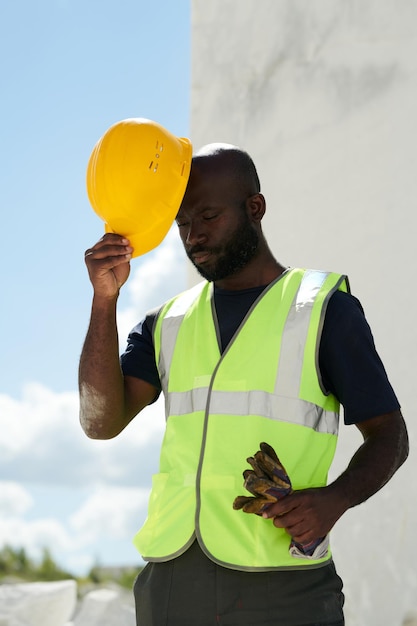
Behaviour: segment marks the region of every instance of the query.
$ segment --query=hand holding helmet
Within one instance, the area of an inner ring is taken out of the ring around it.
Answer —
[[[128,279],[130,272],[130,261],[133,249],[130,245],[128,240],[119,235],[112,233],[106,233],[93,247],[88,249],[85,253],[85,260],[92,285],[93,284],[95,296],[107,299],[113,299],[118,296],[120,288]]]

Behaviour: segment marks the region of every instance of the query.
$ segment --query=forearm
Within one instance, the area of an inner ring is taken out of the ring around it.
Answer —
[[[106,439],[114,437],[126,426],[124,390],[124,381],[119,362],[119,351],[116,321],[116,299],[102,299],[94,297],[93,302],[90,323],[80,359],[79,371],[80,421],[83,429],[89,437],[100,439]]]
[[[368,421],[365,426],[358,425],[364,436],[364,441],[352,458],[347,468],[329,487],[343,496],[347,508],[353,507],[365,501],[383,487],[407,458],[408,452],[408,440],[406,428],[400,412],[380,417]]]
[[[347,468],[333,483],[323,488],[315,488],[296,491],[270,506],[262,515],[267,518],[273,518],[275,526],[286,529],[295,540],[301,543],[308,543],[326,535],[342,515],[349,509],[365,501],[385,485],[405,460],[408,453],[408,440],[406,428],[400,411],[377,417],[357,425],[364,437],[364,442],[353,456]]]

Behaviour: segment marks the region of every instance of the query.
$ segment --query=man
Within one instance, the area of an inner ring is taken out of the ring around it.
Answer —
[[[108,233],[85,254],[94,293],[91,320],[80,362],[81,423],[88,437],[102,439],[114,437],[163,390],[166,399],[167,427],[161,455],[161,472],[155,478],[147,520],[134,541],[148,564],[136,581],[137,625],[235,624],[288,626],[343,625],[343,593],[327,544],[327,534],[345,511],[369,498],[385,484],[408,456],[408,438],[399,403],[388,381],[359,302],[349,294],[346,276],[283,267],[272,255],[260,225],[266,209],[255,167],[248,154],[228,144],[211,144],[195,155],[187,188],[176,219],[185,251],[205,281],[152,313],[132,331],[120,365],[115,317],[118,292],[127,279],[132,250],[127,239]],[[245,461],[264,440],[274,448],[292,480],[293,492],[252,516],[232,509],[233,500],[240,492]],[[336,445],[339,401],[344,407],[345,422],[355,424],[365,438],[344,473],[329,485],[325,483]],[[303,546],[320,543],[314,554],[303,554]],[[294,543],[302,547],[297,555],[291,549]]]

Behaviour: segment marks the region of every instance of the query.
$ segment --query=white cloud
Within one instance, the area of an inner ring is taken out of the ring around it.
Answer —
[[[31,383],[24,386],[21,400],[17,400],[5,394],[0,394],[0,428],[2,432],[7,433],[7,437],[3,437],[0,441],[0,456],[3,462],[8,459],[12,459],[16,454],[33,450],[35,446],[43,448],[48,444],[48,432],[65,429],[73,431],[77,426],[72,417],[78,412],[78,398],[75,392],[56,393],[37,383]]]
[[[23,515],[30,509],[33,504],[33,499],[27,491],[19,484],[9,481],[0,482],[0,519],[4,521],[9,519],[13,519],[17,516]]]
[[[38,558],[45,546],[50,548],[55,558],[66,567],[85,571],[98,558],[102,563],[132,561],[136,553],[131,544],[132,537],[145,518],[152,474],[158,471],[159,452],[164,429],[164,408],[162,399],[144,410],[117,438],[107,441],[92,441],[83,434],[78,417],[79,403],[77,390],[56,392],[36,382],[24,385],[20,399],[0,393],[0,430],[8,435],[0,439],[0,472],[4,481],[0,486],[0,545],[8,543],[17,547],[24,546],[32,558]],[[118,319],[121,336],[126,337],[131,328],[143,317],[144,313],[185,288],[185,256],[175,226],[160,247],[139,261],[126,286]],[[69,491],[79,493],[70,504],[67,498]]]
[[[109,488],[101,485],[81,508],[72,515],[69,521],[76,535],[82,537],[85,542],[89,543],[94,541],[97,535],[97,528],[101,535],[116,539],[132,536],[138,526],[138,519],[143,518],[143,513],[146,509],[150,490],[143,488]]]
[[[7,434],[0,442],[0,473],[5,480],[0,484],[0,546],[7,544],[17,547],[24,547],[31,558],[38,559],[47,546],[61,565],[76,573],[86,572],[97,559],[103,563],[117,563],[141,561],[131,543],[133,536],[145,519],[152,474],[157,471],[160,445],[164,430],[164,412],[162,399],[149,407],[129,425],[119,437],[108,441],[94,441],[87,438],[81,430],[78,417],[78,393],[74,391],[57,393],[37,383],[32,383],[23,387],[21,398],[17,399],[4,394],[0,394],[0,429]],[[62,500],[66,499],[68,488],[79,492],[82,502],[62,511]],[[40,504],[37,500],[39,486],[51,494],[50,498],[44,497]]]
[[[9,436],[2,438],[0,446],[0,469],[3,479],[28,483],[77,485],[84,487],[105,481],[111,484],[144,486],[150,482],[150,474],[156,472],[160,445],[164,429],[164,412],[162,399],[144,410],[117,438],[107,441],[94,441],[87,438],[82,431],[78,417],[78,392],[56,393],[38,384],[31,384],[23,388],[22,400],[17,400],[4,395],[0,395],[0,429]]]
[[[52,497],[49,509],[43,511],[41,516],[36,516],[36,498],[31,495],[28,490],[16,483],[0,482],[0,546],[9,545],[16,548],[24,548],[28,556],[38,563],[46,546],[56,561],[72,573],[85,574],[98,559],[101,563],[118,564],[140,562],[140,558],[132,544],[133,536],[145,519],[149,490],[144,488],[115,488],[102,485],[85,492],[83,502],[68,516],[60,516],[55,511]]]
[[[0,482],[0,545],[6,544],[18,547],[24,547],[30,553],[33,558],[38,558],[45,546],[52,545],[56,551],[70,549],[72,542],[71,537],[59,521],[51,517],[46,517],[38,519],[28,519],[28,515],[34,505],[34,499],[27,489],[18,483],[6,482]]]

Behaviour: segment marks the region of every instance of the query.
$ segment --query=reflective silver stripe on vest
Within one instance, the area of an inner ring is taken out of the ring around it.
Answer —
[[[303,355],[299,349],[305,345],[308,333],[314,299],[326,280],[328,273],[314,270],[307,270],[303,277],[299,288],[296,294],[283,329],[280,356],[276,381],[275,393],[294,397],[298,397],[301,381],[301,376],[303,365]]]
[[[193,303],[198,297],[206,284],[205,282],[201,282],[194,287],[180,295],[175,301],[164,317],[161,332],[161,347],[158,364],[158,367],[165,397],[167,397],[167,391],[166,384],[167,378],[166,374],[170,369],[176,341],[179,328],[186,312]]]
[[[306,269],[284,325],[281,342],[281,348],[274,393],[270,393],[259,390],[230,392],[212,390],[209,398],[209,386],[203,386],[184,392],[168,392],[166,374],[170,369],[179,328],[186,312],[200,294],[206,283],[201,283],[178,297],[163,319],[161,334],[161,352],[159,360],[159,368],[165,397],[166,415],[183,415],[207,410],[208,398],[210,401],[209,412],[213,414],[248,415],[257,415],[269,419],[307,426],[318,432],[332,434],[338,434],[339,416],[337,412],[326,411],[312,403],[298,399],[303,365],[303,354],[300,350],[305,344],[311,319],[312,307],[316,296],[329,274],[325,272]]]
[[[212,390],[210,394],[210,405],[209,410],[210,414],[233,415],[255,415],[270,419],[309,427],[320,433],[337,434],[339,419],[338,413],[327,411],[311,403],[299,399],[280,396],[257,390],[242,392],[237,391],[229,392]],[[167,416],[190,414],[197,411],[206,412],[209,389],[205,387],[185,392],[171,392],[166,404]]]
[[[315,270],[306,270],[301,282],[296,298],[296,308],[299,309],[307,304],[312,304],[317,294],[322,287],[329,273]]]

